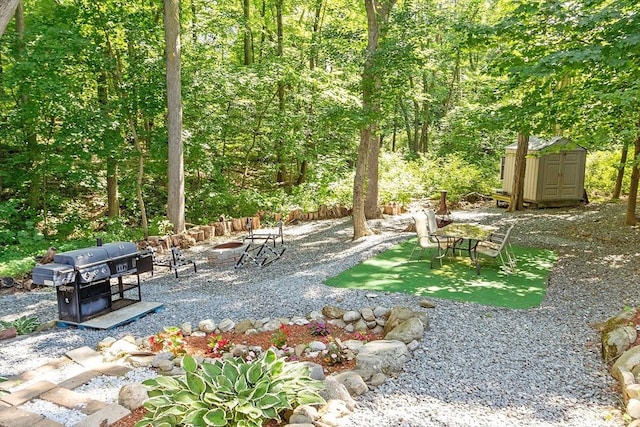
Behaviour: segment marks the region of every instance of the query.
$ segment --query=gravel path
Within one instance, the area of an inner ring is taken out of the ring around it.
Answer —
[[[620,398],[600,356],[599,334],[588,325],[606,320],[626,306],[638,306],[639,229],[623,226],[624,204],[590,205],[585,207],[526,211],[506,215],[505,210],[487,206],[472,210],[453,212],[455,221],[471,220],[491,224],[515,223],[513,243],[558,250],[559,259],[550,276],[547,294],[540,308],[515,310],[435,299],[436,307],[430,311],[430,330],[402,374],[358,399],[359,408],[343,420],[343,426],[577,426],[624,426],[619,410]],[[143,301],[162,302],[166,309],[110,331],[57,329],[0,343],[0,376],[10,376],[37,367],[71,349],[86,345],[94,348],[103,337],[143,336],[155,333],[163,326],[211,318],[217,320],[304,315],[329,303],[353,309],[376,305],[417,307],[419,298],[408,295],[379,293],[376,298],[369,298],[366,291],[331,288],[321,284],[328,278],[413,235],[402,232],[411,221],[408,214],[371,222],[380,233],[353,243],[350,219],[330,220],[285,227],[285,242],[288,248],[282,260],[262,269],[249,264],[238,271],[213,269],[204,263],[207,245],[197,246],[190,255],[200,261],[197,275],[186,267],[178,280],[164,269],[143,280]],[[56,296],[51,289],[46,288],[0,297],[0,320],[11,320],[22,315],[34,315],[43,321],[57,318]]]

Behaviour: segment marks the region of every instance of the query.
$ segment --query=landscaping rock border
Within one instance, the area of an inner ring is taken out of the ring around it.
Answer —
[[[602,356],[607,363],[611,364],[611,374],[619,383],[627,414],[634,420],[628,427],[640,427],[640,346],[633,346],[638,336],[636,325],[632,320],[638,314],[638,309],[625,309],[601,325],[597,325],[601,332]]]
[[[411,349],[415,349],[429,326],[428,313],[401,306],[397,306],[390,309],[382,306],[363,308],[359,310],[347,310],[327,304],[321,311],[314,311],[303,317],[264,319],[244,319],[236,322],[226,317],[217,323],[212,319],[202,319],[195,330],[189,321],[179,326],[184,336],[204,336],[211,333],[232,332],[250,334],[277,330],[281,325],[305,325],[313,321],[322,322],[350,331],[369,331],[384,335],[382,339],[365,343],[355,340],[340,343],[349,357],[355,358],[355,369],[325,376],[321,366],[307,361],[312,378],[324,381],[325,389],[320,393],[327,403],[318,408],[305,404],[284,415],[289,427],[310,425],[332,427],[338,426],[340,418],[350,413],[356,406],[355,398],[384,383],[388,377],[396,375],[411,357]],[[128,336],[118,340],[112,337],[104,338],[97,347],[106,363],[124,359],[135,367],[153,367],[162,375],[180,375],[184,373],[180,366],[181,358],[166,352],[157,353],[151,352],[150,337],[138,337]],[[134,386],[128,385],[121,390],[118,403],[131,411],[139,407],[144,403],[145,385]],[[236,345],[224,357],[236,356],[247,350]],[[299,351],[321,351],[309,345]],[[430,308],[434,304],[423,304]],[[206,361],[207,357],[199,360]]]

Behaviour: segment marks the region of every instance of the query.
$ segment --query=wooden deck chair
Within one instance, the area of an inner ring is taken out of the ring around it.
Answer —
[[[413,215],[417,236],[417,240],[416,245],[413,249],[408,259],[411,260],[416,249],[420,248],[421,253],[426,249],[436,249],[436,254],[430,259],[430,267],[433,268],[433,259],[439,259],[441,267],[442,265],[442,259],[444,255],[439,239],[431,231],[429,225],[430,220],[427,214],[423,212],[419,212]],[[432,219],[435,221],[435,214]]]

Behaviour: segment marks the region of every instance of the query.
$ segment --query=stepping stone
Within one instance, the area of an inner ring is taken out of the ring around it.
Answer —
[[[39,367],[34,370],[39,373],[46,373],[63,367],[72,363],[71,359],[65,357],[61,357],[61,358],[51,361],[48,363]]]
[[[88,370],[66,380],[59,383],[58,386],[62,388],[70,389],[71,390],[76,388],[88,382],[95,377],[102,375],[101,373],[93,370]]]
[[[103,363],[103,364],[92,367],[94,368],[92,369],[105,375],[114,376],[122,376],[131,370],[131,368],[113,363]]]
[[[13,407],[7,408],[0,409],[0,426],[23,427],[34,427],[40,421],[44,420],[43,416],[17,408]]]
[[[98,352],[89,347],[85,346],[70,351],[66,353],[66,356],[77,363],[85,367],[90,367],[90,368],[103,363],[103,359],[102,355]]]
[[[73,426],[74,427],[95,427],[105,425],[107,426],[130,414],[132,412],[118,404],[112,404],[88,416]]]
[[[8,395],[2,396],[1,400],[14,406],[17,406],[39,396],[45,392],[52,389],[57,385],[50,382],[44,381],[40,381]]]
[[[57,387],[42,394],[40,398],[61,406],[71,409],[77,410],[88,415],[96,412],[108,406],[106,403],[92,399],[85,395],[60,387]]]
[[[18,387],[20,384],[30,380],[36,378],[42,374],[34,370],[30,370],[24,372],[17,376],[10,377],[7,381],[0,382],[0,389],[7,390],[11,388]]]

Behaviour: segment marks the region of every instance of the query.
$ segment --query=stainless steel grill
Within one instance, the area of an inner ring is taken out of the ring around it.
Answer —
[[[150,252],[138,250],[133,242],[117,242],[55,254],[53,263],[35,266],[32,275],[35,284],[56,287],[59,316],[60,320],[81,323],[88,319],[126,306],[141,300],[140,283],[139,274],[154,270]],[[136,283],[124,283],[123,277],[136,275]],[[116,279],[118,283],[112,283],[112,279]]]

